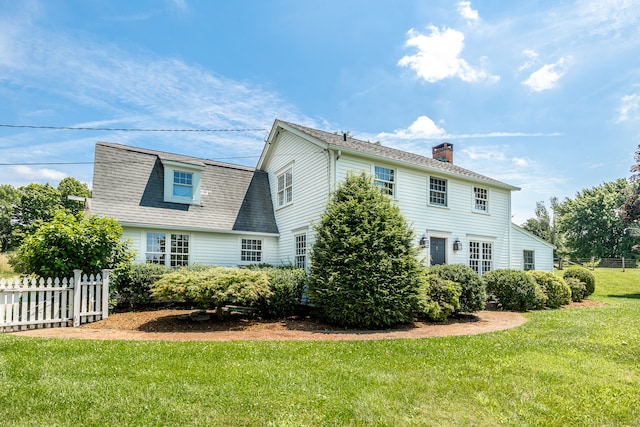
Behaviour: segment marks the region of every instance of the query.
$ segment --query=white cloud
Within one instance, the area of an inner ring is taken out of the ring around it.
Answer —
[[[626,27],[635,26],[640,22],[640,3],[636,0],[609,0],[605,1],[597,0],[580,0],[575,5],[578,17],[583,23],[591,28],[590,33],[600,35],[621,30]]]
[[[466,60],[460,57],[464,46],[464,34],[451,28],[440,29],[432,25],[428,27],[432,34],[425,35],[411,29],[408,33],[407,47],[416,47],[418,51],[415,55],[404,56],[398,63],[399,66],[408,67],[415,71],[418,76],[426,81],[431,83],[451,77],[457,77],[466,82],[474,82],[486,80],[496,82],[500,77],[491,75],[481,67],[477,68],[472,67]]]
[[[523,55],[527,58],[524,64],[520,66],[518,70],[521,71],[531,68],[535,63],[539,55],[538,54],[535,50],[529,49],[527,49],[523,51]]]
[[[524,158],[523,158],[516,157],[512,158],[512,161],[515,166],[521,167],[525,167],[529,165],[529,161],[528,160]]]
[[[640,119],[640,93],[633,94],[624,96],[621,100],[621,105],[618,111],[619,115],[615,122],[624,122],[632,120]]]
[[[39,181],[37,182],[59,181],[68,176],[65,172],[47,168],[34,168],[24,165],[19,165],[17,166],[13,166],[12,168],[16,174],[20,177],[28,180],[32,182]]]
[[[470,159],[475,161],[478,160],[495,162],[498,161],[503,161],[507,158],[504,153],[508,147],[506,146],[492,146],[486,147],[474,146],[470,146],[459,151]]]
[[[160,58],[149,52],[140,51],[132,52],[125,51],[114,45],[94,43],[88,38],[67,36],[63,33],[50,33],[23,21],[21,26],[16,25],[0,34],[0,75],[17,87],[28,87],[54,97],[60,98],[66,112],[77,110],[83,119],[58,124],[71,127],[91,114],[111,127],[123,128],[188,129],[266,129],[254,132],[214,133],[93,133],[91,139],[123,143],[210,158],[224,158],[231,152],[239,158],[255,154],[257,157],[237,160],[249,164],[255,164],[267,132],[276,117],[314,126],[311,121],[276,93],[255,84],[236,81],[214,73],[197,65],[171,58]],[[39,145],[38,138],[32,138],[24,146]],[[6,158],[7,162],[23,160]],[[67,138],[59,132],[62,141]],[[63,155],[55,152],[52,156]]]
[[[471,1],[460,1],[457,6],[458,7],[458,11],[461,17],[470,22],[474,22],[478,20],[479,16],[478,11],[471,8]]]
[[[443,137],[445,133],[444,129],[438,127],[434,121],[427,116],[420,116],[406,129],[398,129],[391,133],[382,132],[376,136],[376,138],[409,139],[414,139],[425,138],[429,139],[434,138],[439,138]]]
[[[528,79],[523,82],[524,85],[530,88],[533,92],[538,92],[556,87],[558,80],[566,74],[567,70],[567,64],[571,57],[562,57],[556,63],[544,65],[539,69],[531,74]]]

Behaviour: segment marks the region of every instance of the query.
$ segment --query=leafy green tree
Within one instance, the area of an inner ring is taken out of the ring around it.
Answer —
[[[630,185],[624,190],[625,199],[620,207],[619,212],[620,217],[625,227],[631,227],[636,228],[639,226],[640,218],[640,144],[634,155],[635,163],[630,170],[632,174],[630,178]]]
[[[14,239],[19,242],[27,235],[34,231],[37,221],[43,221],[47,222],[52,220],[56,211],[60,206],[60,192],[55,188],[48,184],[43,184],[33,183],[26,186],[23,186],[18,189],[20,197],[13,209],[12,218],[14,226]]]
[[[348,176],[332,196],[325,213],[315,227],[316,240],[311,252],[311,268],[308,291],[309,298],[324,319],[334,324],[359,327],[383,327],[412,321],[417,305],[418,290],[423,276],[417,257],[417,250],[413,245],[413,233],[400,212],[399,208],[373,184],[372,179],[364,174]]]
[[[525,221],[522,228],[536,236],[552,244],[556,247],[555,251],[556,255],[563,255],[567,252],[564,247],[563,235],[559,231],[556,222],[556,215],[558,204],[558,200],[555,196],[550,199],[551,215],[542,201],[536,202],[535,214],[535,218],[530,218]]]
[[[625,230],[625,226],[618,212],[619,207],[623,204],[629,183],[623,178],[616,181],[607,183],[588,189],[584,189],[578,193],[574,199],[567,198],[557,206],[557,223],[559,230],[565,235],[567,248],[574,257],[579,258],[595,257],[599,258],[632,256],[633,238]]]
[[[122,239],[122,227],[115,219],[107,218],[101,218],[95,215],[86,216],[82,214],[74,215],[62,210],[58,210],[50,222],[40,221],[36,222],[34,232],[26,237],[17,250],[10,262],[16,272],[47,277],[70,277],[75,269],[79,269],[88,274],[95,274],[106,268],[113,268],[132,262],[133,254]]]
[[[82,183],[73,177],[65,177],[58,185],[57,190],[59,191],[61,199],[60,204],[73,214],[83,211],[84,205],[81,201],[69,200],[68,196],[74,196],[88,198],[91,194],[86,184]]]
[[[10,185],[0,185],[0,252],[4,252],[11,248],[12,244],[12,239],[13,229],[12,220],[14,205],[18,202],[20,195],[19,191]]]

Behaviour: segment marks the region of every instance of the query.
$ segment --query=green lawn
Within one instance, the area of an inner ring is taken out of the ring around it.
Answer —
[[[631,426],[640,424],[640,270],[614,271],[596,270],[597,290],[592,299],[607,303],[601,307],[555,310],[526,314],[530,321],[517,329],[469,337],[351,342],[148,342],[81,341],[0,336],[0,419],[3,425],[183,425],[340,426],[344,425],[523,426]]]

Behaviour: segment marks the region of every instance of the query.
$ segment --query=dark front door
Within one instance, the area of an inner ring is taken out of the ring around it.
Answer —
[[[446,259],[445,255],[446,251],[446,240],[443,238],[430,237],[430,247],[431,265],[440,265],[446,263]]]

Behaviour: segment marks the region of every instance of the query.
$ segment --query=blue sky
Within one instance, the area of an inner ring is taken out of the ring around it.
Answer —
[[[95,142],[108,141],[255,166],[268,130],[276,118],[330,131],[348,130],[355,137],[430,156],[432,146],[447,140],[455,145],[454,163],[522,188],[513,195],[514,222],[520,223],[532,216],[536,201],[574,196],[579,190],[627,176],[640,140],[640,2],[635,0],[506,2],[502,1],[346,0],[242,0],[232,1],[178,0],[40,0],[0,0],[0,124],[47,126],[160,129],[259,129],[240,132],[156,132],[76,131],[0,127],[0,183],[18,186],[33,182],[56,182],[68,175],[91,184]]]

